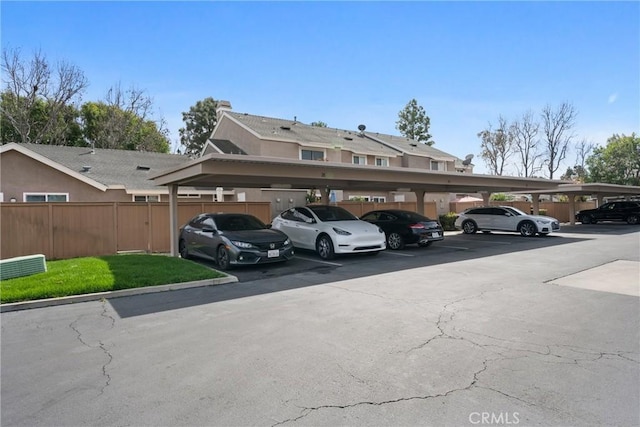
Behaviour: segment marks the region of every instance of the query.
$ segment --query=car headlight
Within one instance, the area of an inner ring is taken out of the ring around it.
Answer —
[[[287,245],[291,244],[291,240],[290,239],[286,239],[284,243],[282,244],[285,246],[289,246]]]
[[[550,221],[545,220],[541,219],[536,219],[536,221],[538,224],[545,225],[550,224]]]
[[[378,227],[378,232],[380,233],[384,233],[384,231],[382,229]]]
[[[240,241],[231,241],[231,243],[237,247],[242,248],[248,249],[253,247],[253,245],[249,243]]]
[[[349,232],[336,227],[333,227],[334,232],[336,232],[336,234],[346,236],[353,234]]]

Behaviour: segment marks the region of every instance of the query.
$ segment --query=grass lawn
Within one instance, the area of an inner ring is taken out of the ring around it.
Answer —
[[[47,261],[47,272],[0,281],[0,303],[6,303],[100,292],[194,281],[222,277],[226,274],[205,267],[192,261],[161,255],[130,254],[95,257],[91,257],[52,261]]]

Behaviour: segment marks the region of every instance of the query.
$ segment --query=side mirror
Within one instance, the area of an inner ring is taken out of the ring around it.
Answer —
[[[273,228],[272,227],[272,224],[270,223],[268,224],[266,224],[266,228],[269,229]]]
[[[305,222],[309,224],[311,224],[315,222],[313,218],[305,218]]]

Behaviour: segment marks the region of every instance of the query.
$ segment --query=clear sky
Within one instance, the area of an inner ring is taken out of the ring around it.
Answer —
[[[602,146],[613,133],[640,133],[640,2],[204,2],[76,2],[1,2],[2,48],[19,48],[26,57],[39,49],[51,63],[61,60],[74,64],[82,70],[91,84],[82,101],[102,101],[108,89],[120,83],[123,88],[134,86],[153,98],[157,116],[167,120],[173,146],[177,147],[178,129],[183,126],[182,113],[204,97],[230,101],[234,111],[280,118],[295,118],[305,123],[324,121],[331,127],[354,130],[363,123],[369,131],[399,135],[395,127],[398,113],[413,97],[427,111],[436,148],[462,158],[475,153],[475,173],[485,173],[477,133],[492,123],[495,129],[499,115],[512,120],[531,110],[537,116],[545,105],[556,106],[567,100],[579,111],[575,128],[576,142],[584,139]],[[575,163],[575,153],[568,154],[567,165]]]

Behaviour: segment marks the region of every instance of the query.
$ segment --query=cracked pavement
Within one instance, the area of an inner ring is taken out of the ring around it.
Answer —
[[[2,426],[206,426],[414,426],[456,426],[479,425],[481,414],[493,414],[493,425],[556,426],[640,426],[640,300],[635,296],[555,285],[551,281],[618,260],[640,261],[640,232],[578,240],[569,244],[502,253],[346,280],[325,271],[327,282],[283,291],[233,297],[234,289],[265,286],[259,281],[13,312],[2,313]],[[175,309],[151,311],[143,315],[123,315],[139,305],[166,307],[168,298],[182,299]],[[304,274],[268,279],[275,288],[278,281],[305,281]],[[226,297],[205,304],[215,293]],[[433,250],[430,260],[440,256]]]

